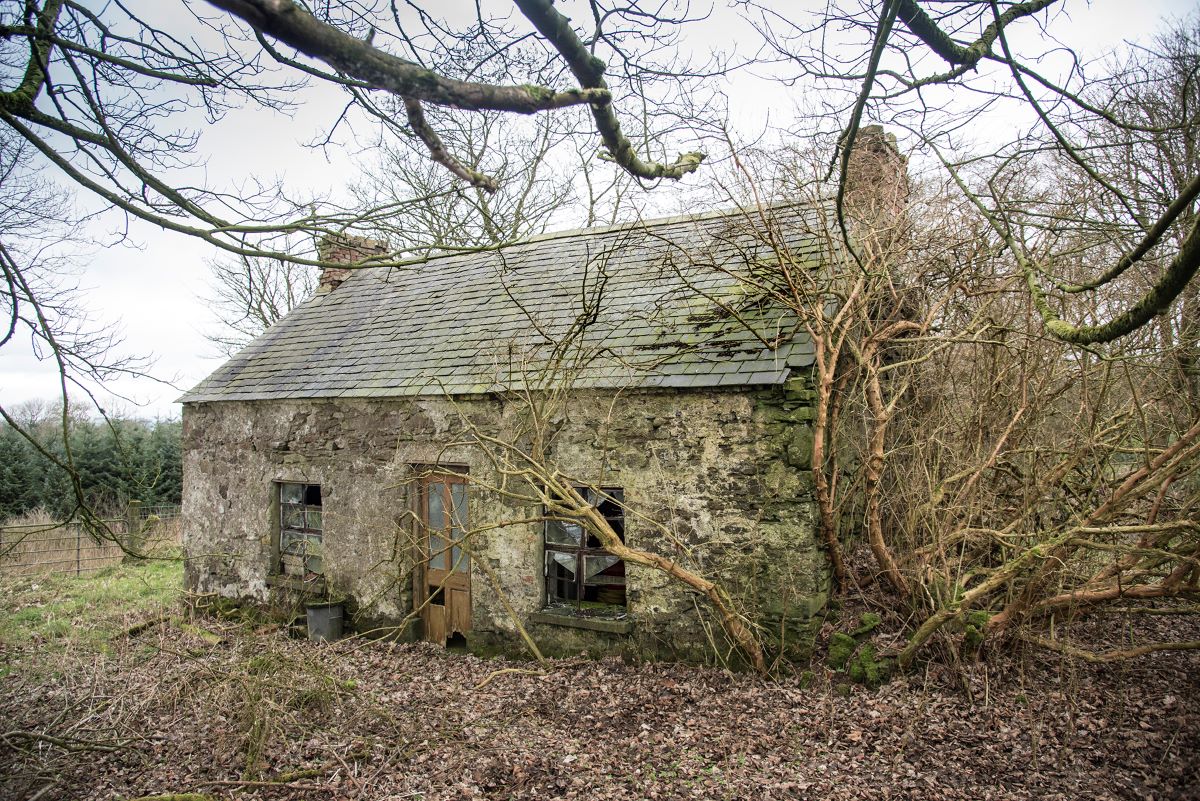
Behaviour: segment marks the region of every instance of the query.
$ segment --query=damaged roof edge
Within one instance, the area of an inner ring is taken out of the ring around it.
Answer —
[[[409,387],[330,390],[291,393],[287,395],[265,392],[224,392],[209,394],[192,390],[175,401],[184,404],[232,402],[327,400],[353,399],[358,400],[379,400],[403,398],[431,399],[441,397],[494,396],[512,392],[524,392],[527,388],[518,382],[502,386],[491,383],[476,383],[434,390],[423,388],[413,392]],[[678,392],[701,390],[709,391],[730,392],[780,387],[787,383],[795,369],[805,365],[762,371],[746,377],[716,375],[698,377],[708,380],[696,382],[697,376],[652,374],[643,381],[633,384],[601,379],[574,388],[580,391],[606,393],[619,391],[645,393]]]

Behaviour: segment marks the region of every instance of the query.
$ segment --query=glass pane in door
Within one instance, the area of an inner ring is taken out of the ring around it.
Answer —
[[[431,532],[428,539],[430,560],[428,566],[434,569],[443,570],[447,569],[447,542],[441,535]]]
[[[427,526],[432,531],[445,531],[444,497],[443,499],[444,485],[440,482],[432,482],[427,486],[428,510]]]

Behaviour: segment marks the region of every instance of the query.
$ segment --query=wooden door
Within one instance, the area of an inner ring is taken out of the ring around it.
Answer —
[[[422,615],[425,640],[444,644],[455,633],[466,635],[471,629],[471,592],[470,559],[464,543],[465,533],[468,529],[467,476],[455,473],[431,474],[421,480],[419,514],[424,532],[424,562],[422,599],[426,601]]]

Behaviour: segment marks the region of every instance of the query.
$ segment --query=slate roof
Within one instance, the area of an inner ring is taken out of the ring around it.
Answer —
[[[774,254],[764,243],[767,233],[786,245],[793,263],[820,266],[822,258],[819,231],[824,208],[798,204],[761,210],[737,210],[538,236],[497,250],[432,257],[416,265],[360,269],[330,293],[316,295],[291,312],[182,397],[181,402],[469,394],[569,383],[578,388],[690,388],[775,385],[785,381],[792,369],[812,364],[812,345],[799,330],[794,315],[764,301],[751,284],[736,277]]]

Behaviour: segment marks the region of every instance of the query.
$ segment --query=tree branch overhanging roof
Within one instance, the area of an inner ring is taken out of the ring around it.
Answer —
[[[744,209],[542,235],[495,250],[438,256],[408,267],[358,269],[333,292],[316,295],[259,337],[180,399],[185,402],[477,394],[569,384],[580,389],[624,388],[641,389],[770,386],[784,382],[792,370],[812,363],[812,348],[792,313],[766,301],[741,277],[757,263],[768,263],[785,249],[789,260],[819,267],[826,257],[827,206],[808,203]]]

